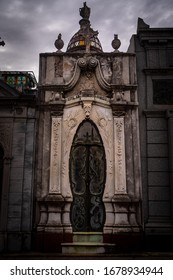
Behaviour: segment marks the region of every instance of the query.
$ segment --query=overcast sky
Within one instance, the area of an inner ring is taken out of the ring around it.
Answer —
[[[64,41],[64,46],[63,51],[65,51],[70,39],[79,29],[79,21],[81,18],[79,14],[79,10],[83,5],[84,1],[80,0],[0,0],[0,38],[6,42],[5,47],[0,46],[0,70],[25,71],[34,71],[36,77],[38,76],[39,60],[39,53],[50,52],[56,51],[54,44],[58,34],[62,32],[62,38]],[[146,23],[153,27],[173,27],[173,4],[172,0],[88,0],[87,4],[91,9],[90,22],[93,29],[99,31],[99,38],[104,51],[108,52],[112,51],[111,42],[113,40],[114,34],[118,34],[121,41],[120,51],[126,51],[132,34],[136,33],[138,16],[143,18]]]

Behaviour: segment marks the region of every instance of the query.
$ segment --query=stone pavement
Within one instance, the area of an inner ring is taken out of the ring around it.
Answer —
[[[149,252],[126,252],[122,253],[106,254],[85,255],[69,254],[49,253],[32,252],[14,253],[1,253],[0,256],[0,260],[27,260],[25,259],[32,260],[79,260],[77,259],[84,260],[105,260],[134,260],[132,259],[139,260],[150,260],[148,259],[155,260],[173,260],[173,252],[151,252],[147,251]]]

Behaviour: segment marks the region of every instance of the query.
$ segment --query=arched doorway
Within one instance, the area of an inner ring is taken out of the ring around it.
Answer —
[[[86,119],[79,127],[74,138],[73,143],[71,148],[70,159],[70,181],[73,197],[73,201],[71,207],[71,220],[73,231],[80,232],[95,232],[102,231],[104,226],[105,218],[105,211],[104,204],[102,200],[105,185],[106,173],[106,164],[105,153],[101,137],[97,128],[94,123]]]

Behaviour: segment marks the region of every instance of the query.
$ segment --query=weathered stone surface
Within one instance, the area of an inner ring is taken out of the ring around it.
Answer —
[[[165,202],[161,201],[149,201],[149,214],[150,216],[161,217],[167,217],[165,216],[170,217],[171,215],[171,206],[170,202],[166,201]]]
[[[151,185],[160,186],[158,185],[163,186],[168,186],[170,183],[169,172],[148,172],[148,184]]]
[[[147,130],[155,130],[153,131],[159,130],[159,131],[163,130],[167,131],[167,120],[163,118],[147,118]]]
[[[147,149],[148,147],[148,157],[168,157],[168,145],[166,144],[148,144]]]
[[[8,236],[8,250],[11,251],[20,251],[22,248],[22,235],[19,233],[9,233]]]
[[[169,162],[168,158],[148,158],[148,171],[152,171],[161,172],[169,171]]]
[[[160,187],[154,186],[156,187],[149,187],[149,200],[156,201],[169,201],[170,197],[170,190],[169,186]]]
[[[15,193],[22,193],[23,184],[23,180],[19,179],[20,180],[16,179],[12,179],[14,180],[10,180],[10,184],[12,187],[12,191]]]
[[[167,131],[148,131],[147,134],[147,142],[150,143],[168,143],[168,138]]]
[[[21,228],[21,217],[19,214],[18,217],[8,217],[8,221],[7,228],[9,232],[11,231],[20,232]],[[18,214],[20,210],[19,211],[19,206],[18,209]],[[13,212],[13,209],[12,210]]]
[[[11,168],[11,180],[18,179],[18,180],[22,180],[23,178],[23,167],[15,167]],[[12,185],[11,188],[12,190]]]
[[[139,105],[139,109],[140,113],[139,117],[140,129],[140,133],[142,178],[143,206],[144,219],[146,224],[145,230],[146,234],[168,234],[173,233],[172,226],[172,221],[169,225],[167,222],[170,218],[173,206],[172,196],[170,192],[172,183],[172,137],[172,132],[169,111],[171,108],[170,96],[169,92],[173,91],[164,85],[164,80],[172,81],[172,73],[169,60],[168,59],[170,51],[173,47],[169,36],[172,36],[173,29],[162,28],[164,29],[151,28],[140,19],[139,20],[137,35],[132,38],[130,49],[136,51],[138,89]],[[158,87],[153,86],[158,80]],[[164,71],[164,69],[169,69],[168,71]],[[165,97],[169,94],[169,98]]]
[[[22,201],[22,192],[14,192],[16,193],[12,192],[10,193],[9,194],[9,204],[12,205],[21,205]]]

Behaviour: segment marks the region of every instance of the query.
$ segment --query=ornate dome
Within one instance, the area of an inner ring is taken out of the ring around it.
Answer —
[[[97,36],[98,35],[98,31],[94,31],[90,26],[89,15],[90,17],[90,8],[88,7],[87,6],[85,1],[84,4],[83,8],[80,8],[79,10],[82,18],[79,22],[80,26],[80,28],[78,32],[74,34],[69,43],[67,48],[67,52],[101,52],[103,51],[102,48],[101,44]]]

